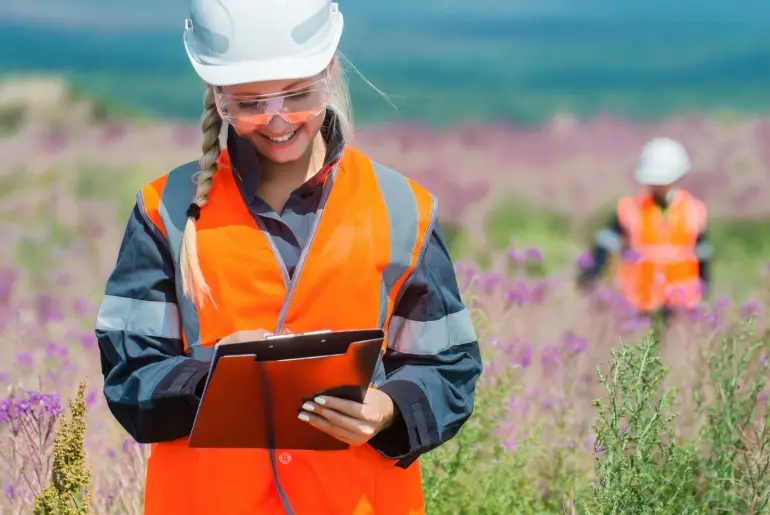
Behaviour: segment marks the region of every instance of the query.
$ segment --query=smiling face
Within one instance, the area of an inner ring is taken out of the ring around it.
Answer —
[[[317,76],[298,80],[287,80],[242,84],[217,88],[217,103],[220,113],[233,127],[239,136],[249,140],[261,156],[275,163],[281,164],[296,161],[308,152],[323,123],[329,95],[328,77],[325,71]]]

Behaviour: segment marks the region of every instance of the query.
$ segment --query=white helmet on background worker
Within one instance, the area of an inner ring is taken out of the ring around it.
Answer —
[[[254,82],[306,78],[322,72],[335,56],[343,30],[343,18],[336,3],[325,0],[192,0],[190,19],[185,21],[184,44],[193,67],[201,79],[210,85],[221,86]]]
[[[655,138],[648,143],[642,151],[636,171],[635,176],[637,182],[644,185],[655,186],[664,186],[672,184],[684,176],[691,169],[691,161],[683,145],[678,141],[668,138]]]

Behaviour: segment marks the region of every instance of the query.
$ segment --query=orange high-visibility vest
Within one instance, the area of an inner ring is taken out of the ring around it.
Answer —
[[[703,203],[685,191],[677,191],[671,204],[664,213],[649,194],[635,198],[625,197],[618,202],[617,212],[620,223],[625,231],[627,240],[624,244],[624,252],[618,272],[619,284],[626,298],[641,312],[648,312],[663,307],[688,309],[696,306],[702,299],[702,286],[699,276],[699,265],[695,250],[698,234],[706,227],[706,209]]]
[[[197,224],[199,259],[214,301],[197,308],[181,294],[181,284],[177,286],[186,353],[205,360],[216,341],[236,331],[263,328],[271,332],[357,329],[379,327],[386,329],[399,291],[421,256],[435,218],[436,202],[432,195],[416,183],[372,161],[353,148],[346,148],[324,191],[317,222],[291,279],[276,251],[244,203],[225,151],[221,157],[208,201]],[[417,462],[403,470],[368,445],[337,451],[226,449],[190,449],[186,439],[152,445],[147,471],[145,506],[146,515],[285,515],[415,515],[424,513],[420,466]],[[142,188],[141,199],[147,214],[168,240],[177,266],[186,210],[194,195],[192,176],[198,166],[192,162]]]

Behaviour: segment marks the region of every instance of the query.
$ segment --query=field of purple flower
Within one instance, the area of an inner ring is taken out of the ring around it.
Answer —
[[[580,513],[675,513],[720,512],[730,506],[742,513],[763,513],[770,491],[765,375],[770,354],[770,270],[763,265],[770,255],[770,239],[758,233],[770,216],[769,188],[761,187],[770,177],[770,120],[719,120],[690,117],[643,126],[608,118],[577,122],[566,117],[535,129],[471,125],[435,132],[416,126],[363,128],[355,143],[374,157],[426,184],[440,198],[442,219],[452,230],[458,277],[475,317],[486,360],[475,417],[455,441],[423,459],[428,513],[552,513],[561,509],[563,493],[574,495]],[[104,283],[112,267],[134,194],[144,182],[196,157],[199,143],[196,127],[146,121],[91,123],[87,107],[55,118],[44,108],[8,111],[0,97],[0,152],[4,157],[0,170],[0,384],[4,389],[0,403],[0,513],[31,513],[35,495],[50,483],[54,427],[81,380],[88,378],[86,453],[92,473],[92,509],[99,514],[140,513],[146,449],[129,440],[109,415],[102,397],[99,355],[92,327]],[[715,224],[717,252],[715,297],[695,312],[677,319],[663,334],[640,345],[651,323],[637,317],[609,286],[584,297],[572,285],[574,264],[599,216],[618,196],[634,189],[629,175],[640,147],[653,133],[679,137],[691,150],[696,167],[687,185],[708,202]],[[741,322],[751,318],[753,336],[737,337]],[[735,488],[719,487],[720,481],[732,481]]]

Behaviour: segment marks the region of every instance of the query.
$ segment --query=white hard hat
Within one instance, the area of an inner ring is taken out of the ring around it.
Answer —
[[[185,47],[193,67],[201,79],[211,85],[220,86],[265,81],[306,78],[322,72],[331,62],[337,50],[343,30],[343,17],[336,4],[328,0],[192,0],[190,19],[186,23],[183,40]]]
[[[679,142],[669,138],[655,138],[648,143],[642,151],[635,175],[636,181],[643,185],[660,186],[669,185],[677,181],[689,171],[691,164],[689,157],[683,145]]]

